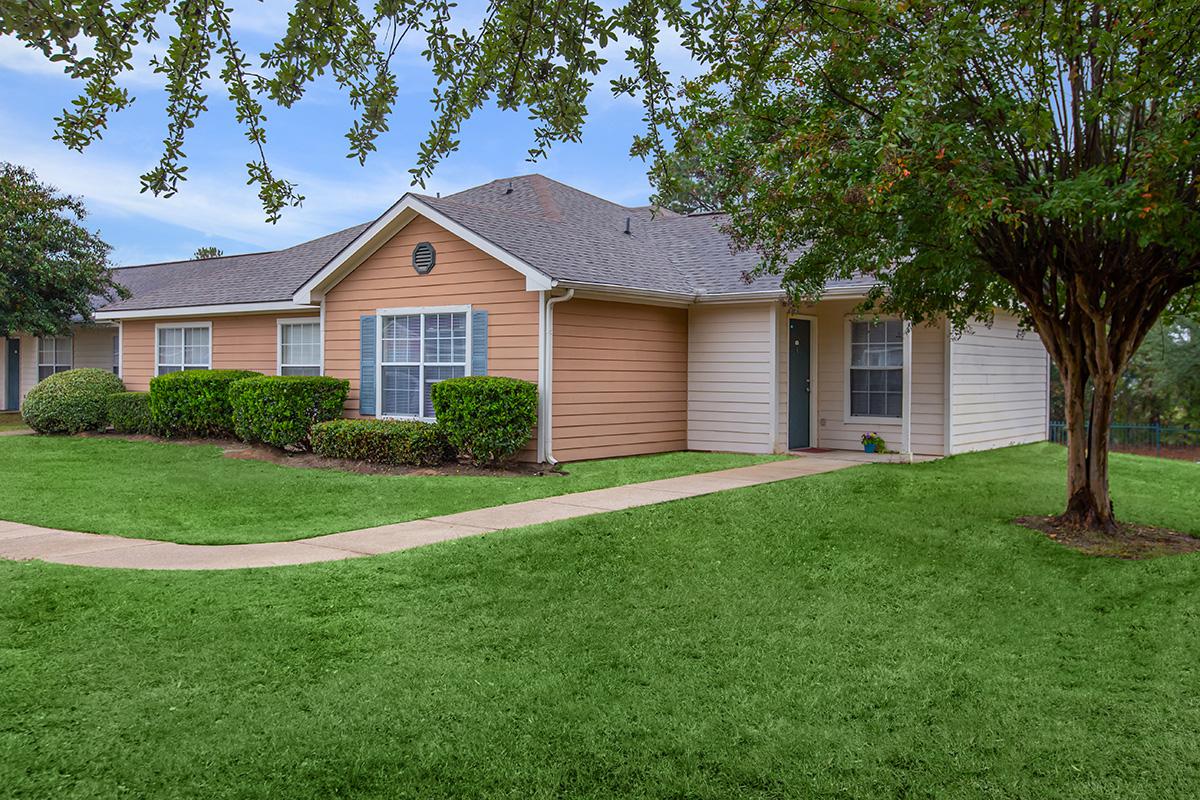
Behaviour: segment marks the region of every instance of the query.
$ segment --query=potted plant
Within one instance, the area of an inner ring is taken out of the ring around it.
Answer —
[[[886,452],[886,444],[882,437],[876,432],[862,434],[861,440],[865,453],[882,453]]]

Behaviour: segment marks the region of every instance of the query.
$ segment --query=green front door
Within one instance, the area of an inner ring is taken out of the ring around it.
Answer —
[[[811,321],[802,319],[789,319],[789,344],[788,445],[789,449],[806,448],[812,446],[810,425],[811,407]]]

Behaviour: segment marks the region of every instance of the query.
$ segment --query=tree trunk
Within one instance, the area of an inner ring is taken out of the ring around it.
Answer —
[[[1068,443],[1068,493],[1066,510],[1059,518],[1061,522],[1080,527],[1114,533],[1118,531],[1109,490],[1108,473],[1108,445],[1116,384],[1116,380],[1110,376],[1092,381],[1091,408],[1087,408],[1086,383],[1074,380],[1070,386],[1064,370]]]

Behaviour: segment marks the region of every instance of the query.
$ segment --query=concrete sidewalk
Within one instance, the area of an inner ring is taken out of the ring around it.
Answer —
[[[34,559],[56,563],[97,567],[172,570],[239,569],[333,561],[399,551],[432,543],[507,529],[637,507],[842,469],[857,465],[855,461],[798,456],[783,461],[570,494],[389,525],[284,542],[226,545],[192,545],[50,529],[0,520],[0,557],[12,560]]]

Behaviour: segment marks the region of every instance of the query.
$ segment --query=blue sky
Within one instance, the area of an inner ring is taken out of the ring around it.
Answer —
[[[409,169],[430,121],[430,77],[417,41],[396,62],[401,91],[390,129],[364,167],[346,156],[345,132],[354,118],[345,97],[330,85],[318,85],[292,110],[268,107],[268,157],[277,174],[297,182],[306,199],[301,209],[290,209],[276,226],[265,223],[254,189],[245,184],[245,163],[254,156],[221,91],[210,91],[209,111],[187,137],[189,179],[174,198],[165,199],[139,193],[139,176],[155,164],[165,130],[163,94],[149,69],[138,69],[124,82],[137,99],[131,108],[113,117],[104,138],[79,155],[52,140],[55,116],[76,96],[79,88],[56,67],[7,37],[0,42],[0,158],[34,169],[43,180],[84,199],[90,211],[89,222],[114,247],[113,260],[119,266],[189,257],[201,245],[216,245],[227,254],[283,247],[373,218],[410,188]],[[539,172],[618,202],[644,204],[650,191],[643,163],[627,156],[631,137],[641,130],[641,107],[630,98],[612,99],[606,80],[597,81],[583,143],[555,147],[549,158],[534,164],[526,161],[532,126],[524,114],[485,109],[463,130],[461,149],[443,162],[424,191],[446,193],[509,175]],[[240,44],[255,55],[285,26],[287,1],[241,2],[233,14]]]

